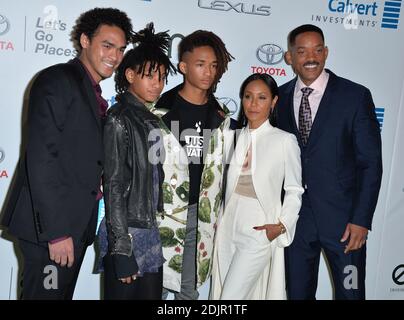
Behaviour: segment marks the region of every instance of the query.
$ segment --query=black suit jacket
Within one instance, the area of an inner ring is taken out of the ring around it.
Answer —
[[[313,124],[307,144],[303,147],[297,126],[293,106],[293,100],[296,78],[280,87],[280,96],[277,108],[277,125],[282,129],[295,134],[298,140],[301,150],[303,181],[307,191],[303,201],[309,199],[319,228],[329,234],[342,235],[348,222],[356,224],[370,229],[380,187],[382,174],[381,143],[380,131],[370,91],[363,86],[337,76],[327,69],[329,80]]]
[[[21,156],[17,169],[17,177],[12,188],[2,221],[3,225],[8,226],[9,232],[19,238],[34,242],[44,243],[63,236],[72,236],[75,242],[82,241],[88,230],[95,230],[96,218],[96,198],[100,185],[103,161],[102,127],[97,100],[89,77],[81,62],[75,59],[65,63],[52,66],[40,72],[34,82],[29,95],[28,118],[28,134],[26,148]],[[90,236],[91,241],[95,238]]]

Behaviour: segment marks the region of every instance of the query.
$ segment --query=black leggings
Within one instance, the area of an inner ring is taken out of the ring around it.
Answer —
[[[141,277],[137,277],[137,279],[129,284],[123,283],[117,279],[115,274],[111,255],[107,254],[103,259],[104,265],[104,300],[161,300],[162,296],[163,266],[159,268],[157,273],[146,273]]]

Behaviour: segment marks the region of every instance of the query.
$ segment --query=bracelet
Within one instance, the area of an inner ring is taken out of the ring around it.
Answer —
[[[281,230],[281,234],[284,234],[286,232],[286,228],[284,226],[280,221],[278,224],[278,226],[279,226]]]

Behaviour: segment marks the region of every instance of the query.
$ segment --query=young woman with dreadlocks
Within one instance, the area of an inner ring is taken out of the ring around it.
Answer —
[[[192,300],[198,298],[198,287],[209,279],[214,233],[214,227],[221,201],[221,195],[224,152],[224,136],[230,125],[230,116],[228,110],[216,100],[213,94],[219,81],[233,57],[227,50],[222,40],[215,34],[209,31],[198,30],[185,37],[179,44],[179,63],[178,67],[184,78],[183,83],[162,95],[156,106],[156,110],[169,110],[161,117],[169,132],[164,138],[164,146],[167,151],[163,167],[165,178],[163,186],[165,217],[160,223],[163,251],[166,262],[164,266],[164,288],[175,292],[175,300]]]
[[[166,32],[155,33],[153,24],[151,23],[133,36],[134,48],[126,53],[116,73],[115,79],[118,103],[111,107],[108,113],[104,130],[105,163],[104,168],[104,195],[106,219],[101,225],[99,235],[101,253],[103,257],[104,275],[105,299],[161,299],[162,291],[162,266],[164,262],[162,247],[155,215],[163,209],[163,198],[162,185],[163,177],[162,166],[159,160],[159,152],[163,146],[161,142],[160,119],[149,111],[148,106],[157,100],[167,80],[167,74],[176,72],[167,55],[169,36]]]

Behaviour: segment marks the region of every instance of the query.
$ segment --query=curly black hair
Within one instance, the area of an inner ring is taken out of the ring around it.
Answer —
[[[222,76],[227,70],[228,63],[234,59],[234,58],[227,50],[221,38],[212,32],[204,30],[197,30],[183,38],[179,44],[178,50],[178,54],[179,62],[182,62],[183,56],[186,52],[192,52],[196,48],[204,46],[209,46],[214,50],[217,60],[217,69],[216,78],[210,90],[211,92],[215,92],[217,84],[220,80]]]
[[[169,46],[170,37],[168,31],[157,33],[155,34],[154,25],[151,21],[145,28],[134,34],[133,38],[134,48],[128,51],[125,55],[121,63],[115,73],[115,88],[117,93],[120,94],[124,93],[130,85],[126,78],[125,72],[129,67],[143,76],[148,74],[157,69],[159,73],[159,80],[163,75],[160,74],[160,66],[164,66],[166,73],[175,74],[176,72],[175,68],[169,59],[167,53]],[[167,78],[164,79],[167,83]]]
[[[130,19],[125,12],[119,10],[114,8],[95,8],[81,14],[77,20],[75,25],[71,33],[71,39],[73,42],[75,49],[80,53],[82,49],[80,42],[80,38],[83,33],[91,40],[101,25],[115,26],[120,28],[125,34],[127,44],[132,40],[133,32],[132,24]]]

